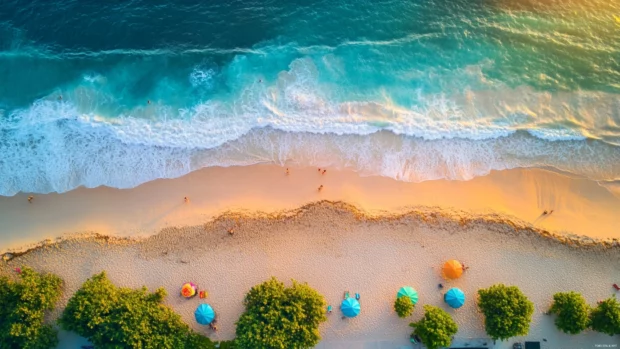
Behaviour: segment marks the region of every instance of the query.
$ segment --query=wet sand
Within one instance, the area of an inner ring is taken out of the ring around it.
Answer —
[[[307,203],[324,199],[351,203],[371,213],[402,212],[413,208],[426,207],[461,210],[476,214],[496,213],[552,232],[583,235],[600,239],[620,238],[620,199],[594,182],[537,169],[522,169],[494,172],[487,176],[463,182],[442,180],[413,183],[402,182],[382,177],[361,177],[352,171],[328,169],[324,176],[314,168],[300,168],[291,166],[289,175],[285,175],[285,168],[273,165],[255,165],[246,167],[207,168],[176,179],[157,180],[132,189],[122,190],[103,187],[91,189],[82,188],[61,194],[34,195],[33,203],[28,203],[28,194],[0,198],[0,251],[24,248],[45,239],[53,239],[67,234],[89,232],[119,236],[148,236],[166,227],[197,225],[227,211],[250,212],[258,211],[271,212],[293,209]],[[553,211],[552,215],[542,215],[544,210]],[[318,191],[319,185],[324,185],[323,191]],[[189,197],[189,203],[184,202],[183,197]]]

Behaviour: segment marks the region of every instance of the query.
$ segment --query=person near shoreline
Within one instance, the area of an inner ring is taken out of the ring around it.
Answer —
[[[27,199],[29,203],[32,203],[32,201],[34,198],[34,196],[30,195]]]

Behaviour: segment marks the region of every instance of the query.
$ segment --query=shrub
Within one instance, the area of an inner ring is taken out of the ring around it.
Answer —
[[[235,345],[240,348],[256,349],[287,348],[312,348],[320,341],[319,324],[326,321],[325,312],[325,302],[322,295],[307,285],[298,283],[294,281],[291,287],[287,287],[274,278],[253,287],[246,296],[244,301],[245,311],[237,322]]]
[[[485,317],[485,329],[488,335],[494,340],[505,340],[511,337],[519,335],[526,335],[529,331],[529,326],[534,309],[533,303],[515,286],[506,286],[502,284],[496,284],[487,289],[482,289],[478,291],[479,296],[478,303],[478,307]]]
[[[25,266],[20,274],[20,281],[14,282],[5,277],[0,278],[0,349],[18,348],[29,349],[43,349],[56,347],[58,343],[57,332],[49,325],[43,324],[45,311],[53,309],[61,294],[62,281],[58,276],[51,274],[40,274]]]
[[[458,327],[449,314],[440,308],[428,305],[424,306],[425,313],[423,318],[419,321],[415,323],[411,323],[410,326],[414,328],[413,334],[419,336],[425,346],[429,349],[436,349],[450,346],[453,337],[458,331]]]
[[[404,318],[409,316],[413,313],[414,307],[414,305],[411,300],[408,296],[403,296],[397,298],[394,304],[394,309],[400,318]]]
[[[230,340],[232,341],[224,341],[218,342],[219,345],[219,349],[234,349],[238,348],[236,345],[236,341],[234,340]]]
[[[554,300],[549,312],[557,315],[555,322],[557,328],[562,331],[569,334],[578,334],[587,328],[589,324],[589,308],[585,300],[581,294],[574,292],[570,292],[564,293],[560,292],[555,294],[553,297]]]
[[[620,334],[620,302],[614,297],[610,297],[602,302],[595,308],[590,313],[591,328],[596,331],[610,335]]]
[[[87,280],[69,301],[59,321],[63,329],[74,332],[86,338],[98,348],[138,348],[142,349],[153,348],[173,348],[186,349],[204,348],[209,349],[214,347],[213,343],[207,338],[195,333],[181,320],[180,316],[161,303],[166,294],[162,287],[152,294],[148,293],[146,288],[138,289],[120,288],[111,283],[107,278],[104,271]]]

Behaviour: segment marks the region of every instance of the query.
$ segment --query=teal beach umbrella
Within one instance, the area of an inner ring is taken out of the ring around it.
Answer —
[[[409,286],[403,286],[405,287],[401,287],[397,294],[397,298],[403,297],[404,296],[408,296],[413,304],[415,305],[418,301],[419,298],[418,293],[415,289]]]
[[[210,324],[215,318],[215,313],[212,307],[208,304],[200,304],[196,310],[195,312],[195,316],[196,320],[199,324],[206,325]]]
[[[461,290],[457,288],[450,288],[452,289],[448,290],[444,296],[445,301],[450,307],[455,308],[460,308],[465,302],[465,295],[462,290]]]
[[[351,318],[357,316],[360,312],[361,308],[359,302],[354,298],[348,298],[344,300],[343,301],[341,305],[341,312],[342,310],[344,316]]]

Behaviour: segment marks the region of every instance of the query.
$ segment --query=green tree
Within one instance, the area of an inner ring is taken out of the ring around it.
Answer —
[[[533,303],[515,286],[506,286],[502,284],[496,284],[487,289],[481,289],[477,292],[479,296],[478,303],[479,310],[485,315],[485,329],[487,334],[494,340],[505,340],[511,337],[519,335],[526,335],[529,331],[529,327],[534,309]]]
[[[107,349],[129,348],[144,349],[167,348],[192,349],[199,348],[209,349],[214,348],[213,343],[207,338],[192,332],[189,328],[173,310],[161,304],[167,292],[162,288],[153,293],[148,293],[145,287],[138,289],[120,288],[116,286],[107,278],[106,273],[102,272],[87,280],[69,301],[59,321],[63,329],[74,332],[86,338],[98,348]]]
[[[44,324],[44,318],[45,312],[53,309],[61,294],[62,281],[58,276],[51,274],[40,274],[25,266],[19,275],[20,279],[17,283],[5,277],[0,278],[0,349],[44,349],[56,347],[58,343],[57,332],[49,325]]]
[[[238,348],[236,345],[236,341],[234,340],[230,340],[232,341],[224,341],[218,342],[219,345],[219,349],[234,349]]]
[[[620,334],[620,302],[614,297],[610,297],[597,305],[597,307],[592,310],[590,314],[591,328],[596,331],[610,335]]]
[[[404,318],[409,316],[413,313],[414,307],[414,305],[409,296],[402,296],[401,297],[397,297],[397,298],[394,304],[394,309],[400,318]]]
[[[425,346],[429,349],[436,349],[450,346],[453,337],[458,331],[458,327],[450,315],[445,311],[440,308],[428,305],[424,306],[425,313],[423,318],[419,321],[414,323],[410,323],[410,326],[414,328],[413,334],[419,336]]]
[[[568,334],[578,334],[587,328],[589,324],[589,307],[581,294],[572,291],[563,293],[565,292],[556,293],[553,297],[554,300],[549,312],[557,315],[555,322],[557,328]]]
[[[312,348],[320,341],[319,324],[326,321],[325,312],[325,302],[323,296],[306,284],[301,284],[294,281],[291,287],[287,287],[273,277],[264,283],[254,286],[245,297],[244,301],[245,311],[241,316],[237,323],[236,333],[237,337],[235,341],[238,348],[246,349],[265,349]]]

